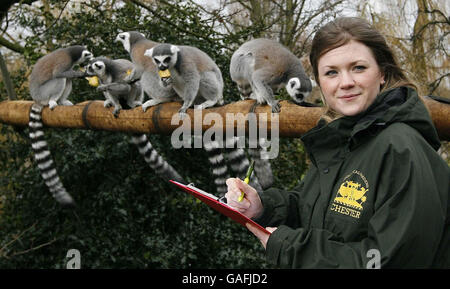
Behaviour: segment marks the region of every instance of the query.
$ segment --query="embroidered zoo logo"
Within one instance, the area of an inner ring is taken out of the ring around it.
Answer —
[[[360,171],[354,170],[350,174],[345,177],[344,180],[340,186],[332,204],[330,210],[337,212],[344,215],[348,215],[354,218],[359,219],[360,215],[364,208],[364,203],[367,199],[366,194],[369,190],[369,185],[364,175]]]

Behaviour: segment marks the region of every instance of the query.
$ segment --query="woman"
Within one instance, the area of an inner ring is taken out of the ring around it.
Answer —
[[[257,236],[265,248],[268,261],[284,268],[409,268],[450,267],[450,199],[450,168],[436,152],[440,145],[437,134],[427,110],[409,81],[397,64],[393,54],[381,34],[362,19],[345,17],[329,23],[318,31],[313,41],[310,58],[316,80],[320,87],[327,110],[316,127],[301,137],[312,163],[300,184],[292,191],[283,191],[273,188],[268,190],[260,197],[254,189],[238,179],[228,179],[227,203],[267,228],[272,234],[265,234],[248,225],[249,230]],[[241,189],[245,194],[245,200],[238,202]]]

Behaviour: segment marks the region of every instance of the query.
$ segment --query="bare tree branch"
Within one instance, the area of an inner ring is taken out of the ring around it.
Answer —
[[[29,249],[23,251],[15,252],[12,254],[8,256],[4,256],[9,259],[10,258],[15,256],[22,255],[28,253],[32,251],[34,251],[46,246],[50,245],[58,240],[55,238],[50,241]]]
[[[179,26],[170,21],[165,17],[159,14],[153,9],[149,6],[145,4],[140,1],[134,0],[126,0],[126,2],[129,2],[134,4],[149,11],[151,14],[167,24],[184,33],[194,36],[198,38],[203,39],[208,42],[217,46],[218,45],[217,41],[208,38],[203,35],[204,34],[197,33],[193,31],[187,30],[182,27]],[[228,49],[227,47],[219,45],[219,47],[226,49]],[[163,3],[167,3],[168,5],[172,5],[162,0],[159,0]]]
[[[429,27],[430,26],[441,24],[445,24],[450,25],[450,19],[446,19],[446,21],[432,21],[428,22],[422,26],[421,26],[419,30],[411,36],[410,40],[413,41],[417,38],[421,36],[425,29]]]
[[[445,73],[447,74],[442,75],[435,80],[429,84],[428,85],[429,90],[428,94],[433,94],[434,92],[439,86],[442,80],[443,80],[448,77],[450,77],[450,73]]]
[[[7,17],[9,9],[16,3],[25,4],[31,5],[32,3],[38,1],[36,0],[3,0],[0,6],[0,22],[1,22]],[[24,53],[24,48],[21,46],[17,44],[11,42],[7,40],[2,36],[0,36],[0,45],[1,45],[15,52],[22,54]]]
[[[24,53],[24,48],[21,46],[17,44],[11,42],[5,39],[4,37],[0,36],[0,45],[1,45],[15,52],[22,54]]]
[[[0,257],[4,257],[8,258],[8,257],[4,252],[8,246],[9,246],[20,239],[23,235],[29,231],[34,228],[37,223],[36,221],[34,224],[25,230],[23,231],[12,239],[11,241],[6,244],[1,248],[0,249]]]

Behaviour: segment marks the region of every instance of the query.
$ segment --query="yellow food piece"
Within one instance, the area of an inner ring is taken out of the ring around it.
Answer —
[[[161,70],[158,72],[160,77],[162,78],[166,78],[171,76],[170,72],[167,68],[166,70],[162,70],[161,72]]]
[[[97,76],[94,76],[90,77],[86,77],[86,78],[91,86],[95,87],[99,86],[99,78]]]
[[[127,75],[130,75],[132,70],[130,69],[126,71]]]

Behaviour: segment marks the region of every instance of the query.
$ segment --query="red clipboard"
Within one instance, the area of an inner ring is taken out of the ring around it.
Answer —
[[[175,181],[171,180],[169,181],[178,186],[188,193],[195,197],[209,206],[215,210],[226,216],[230,218],[236,222],[246,227],[246,224],[249,223],[256,227],[260,230],[268,234],[272,234],[260,225],[252,220],[241,213],[232,208],[227,204],[222,202],[215,196],[195,187],[191,185],[185,185]]]

